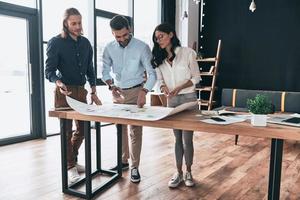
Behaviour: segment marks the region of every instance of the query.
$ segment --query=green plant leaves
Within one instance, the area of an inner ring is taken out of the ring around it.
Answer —
[[[272,104],[270,100],[268,99],[266,95],[258,94],[252,99],[247,99],[247,107],[251,113],[256,114],[268,114],[273,112]]]

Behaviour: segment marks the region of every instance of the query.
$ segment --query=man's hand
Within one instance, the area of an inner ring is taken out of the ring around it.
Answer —
[[[143,90],[140,90],[138,94],[137,105],[140,109],[141,108],[145,105],[146,101],[146,97],[147,91],[146,91],[142,89]]]
[[[124,103],[125,99],[121,92],[121,89],[120,88],[116,86],[112,86],[111,89],[114,103],[122,103],[120,104]]]
[[[65,95],[67,96],[71,94],[73,92],[69,92],[67,89],[66,85],[62,82],[60,81],[62,80],[58,80],[54,83],[56,83],[56,87],[57,85],[60,89],[60,92]]]
[[[122,97],[121,96],[121,92],[120,88],[116,87],[117,86],[112,86],[111,89],[113,97],[118,98]]]
[[[94,93],[92,94],[91,95],[91,104],[95,103],[97,105],[102,105],[102,102],[101,101],[95,93]]]

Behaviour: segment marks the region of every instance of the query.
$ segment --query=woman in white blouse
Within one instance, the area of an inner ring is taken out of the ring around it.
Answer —
[[[174,29],[168,24],[164,23],[157,26],[155,29],[152,37],[154,45],[152,51],[153,57],[151,62],[157,73],[157,78],[159,82],[161,91],[164,93],[168,100],[168,107],[174,107],[187,102],[197,101],[197,97],[195,91],[195,85],[201,80],[199,68],[196,59],[196,52],[190,48],[186,47],[182,47]],[[180,185],[180,183],[184,181],[185,185],[190,187],[195,185],[192,177],[191,168],[193,161],[194,148],[193,147],[193,131],[173,129],[175,140],[175,154],[177,171],[168,183],[168,186],[174,188]],[[184,155],[187,173],[183,174],[182,168],[183,162],[183,157]]]

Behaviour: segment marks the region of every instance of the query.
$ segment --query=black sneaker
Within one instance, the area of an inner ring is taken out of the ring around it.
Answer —
[[[129,163],[122,163],[122,170],[124,171],[128,169],[129,169]],[[110,170],[115,171],[117,171],[118,167],[117,164],[116,166],[110,169]]]
[[[131,169],[131,180],[133,183],[137,183],[140,182],[140,175],[138,169],[135,167]]]

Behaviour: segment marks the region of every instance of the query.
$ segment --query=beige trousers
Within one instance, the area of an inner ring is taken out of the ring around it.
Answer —
[[[130,153],[131,163],[131,168],[135,167],[139,168],[141,150],[142,144],[142,126],[122,125],[122,163],[128,163],[129,155]],[[126,90],[121,90],[121,94],[124,98],[124,101],[121,102],[119,99],[114,99],[114,103],[125,104],[131,104],[136,105],[137,103],[138,94],[142,87],[143,86],[135,88]],[[129,126],[130,138],[130,147],[129,149],[128,138],[128,128]]]

